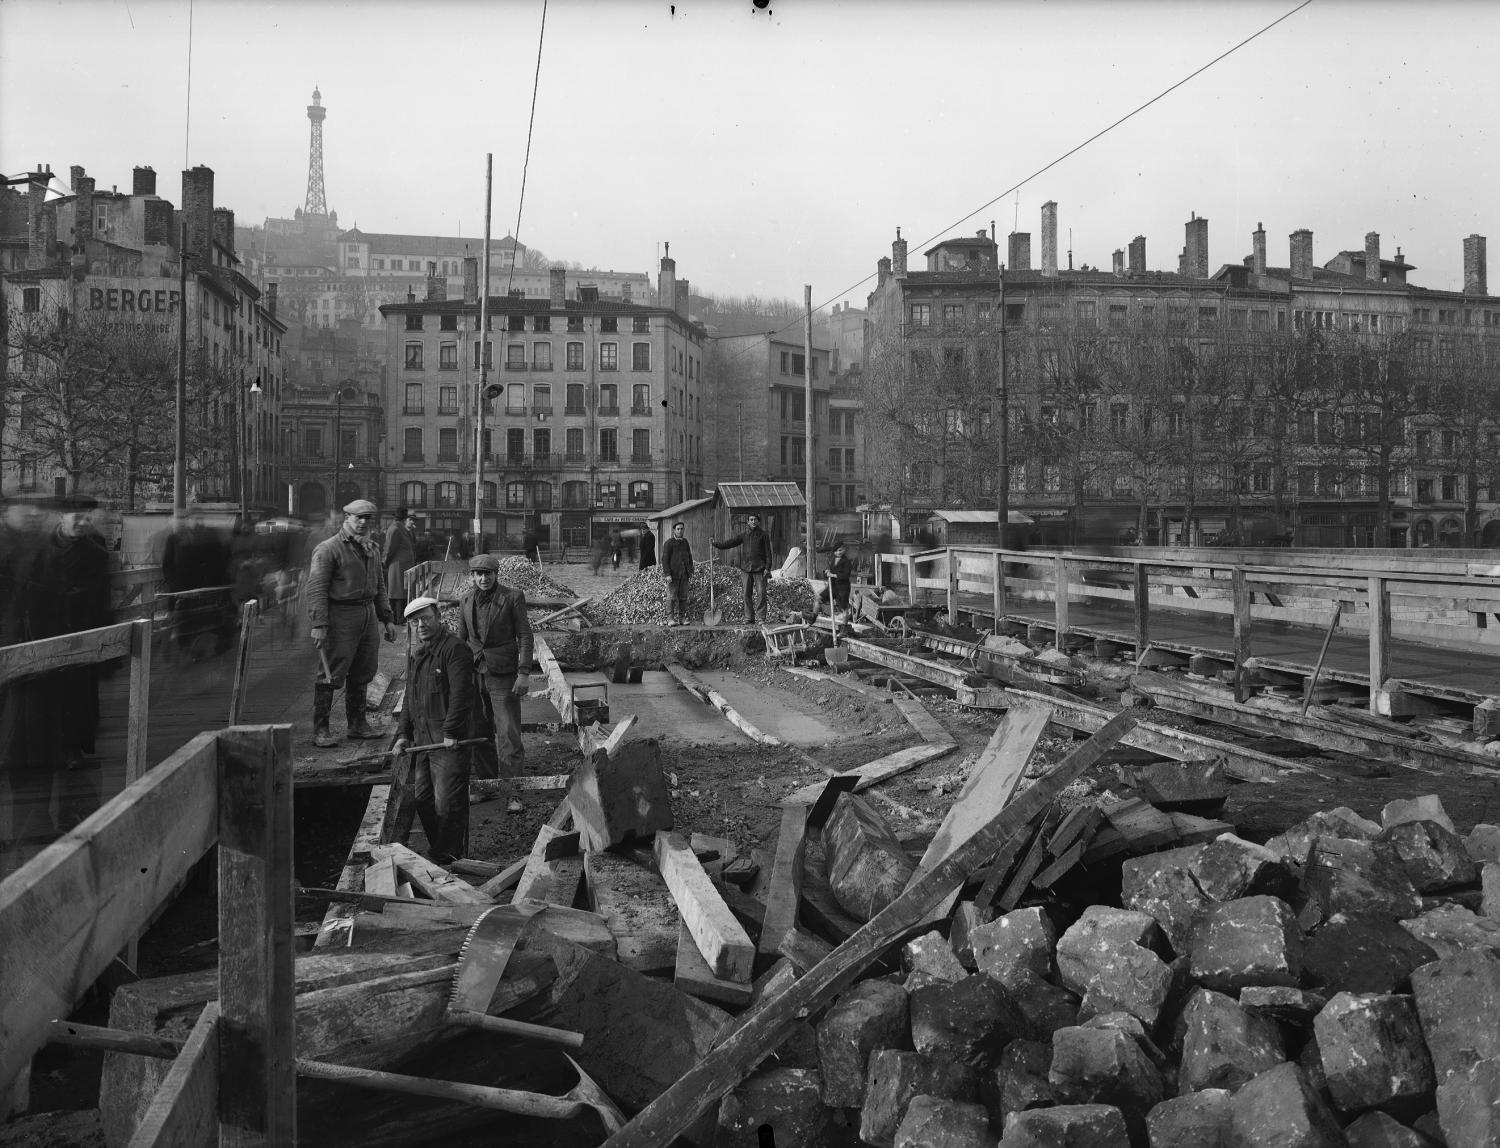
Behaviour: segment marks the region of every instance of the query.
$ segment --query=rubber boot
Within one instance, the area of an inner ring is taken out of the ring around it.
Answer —
[[[313,709],[314,743],[318,748],[331,748],[338,744],[329,731],[329,722],[334,692],[332,685],[319,681],[315,686]]]
[[[346,687],[345,695],[348,730],[347,737],[352,740],[377,739],[382,736],[380,732],[370,726],[366,720],[364,688],[355,688],[351,682]]]

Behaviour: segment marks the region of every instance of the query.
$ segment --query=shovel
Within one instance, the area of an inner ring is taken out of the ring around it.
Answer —
[[[709,573],[710,605],[703,617],[703,624],[710,627],[718,627],[722,621],[722,615],[715,603],[715,582],[713,564],[710,562],[705,564],[704,568]]]

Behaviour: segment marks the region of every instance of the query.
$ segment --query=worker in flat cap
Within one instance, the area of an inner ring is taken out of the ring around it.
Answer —
[[[476,797],[497,797],[506,800],[508,810],[519,813],[521,806],[511,793],[510,778],[520,775],[524,764],[524,748],[521,732],[521,700],[529,690],[529,675],[533,652],[533,637],[524,593],[518,588],[502,585],[498,579],[499,563],[493,555],[481,554],[470,559],[471,584],[460,599],[458,610],[458,636],[471,650],[481,689],[486,693],[492,710],[499,782],[477,792]]]
[[[338,744],[328,728],[335,692],[343,687],[349,739],[374,739],[382,735],[366,721],[365,690],[377,671],[380,630],[383,626],[385,640],[394,642],[395,636],[381,552],[368,536],[379,509],[371,502],[360,498],[343,507],[344,519],[339,531],[316,547],[310,560],[306,592],[311,639],[320,652],[320,678],[315,684],[313,715],[315,745],[324,749]]]
[[[409,763],[403,763],[398,755],[398,776],[410,781],[413,801],[433,860],[443,865],[466,854],[469,819],[468,758],[457,744],[466,738],[474,696],[473,656],[443,622],[437,600],[429,597],[417,597],[404,610],[407,623],[415,632],[407,669],[407,687],[394,749],[399,754],[413,744],[440,746],[413,754]]]

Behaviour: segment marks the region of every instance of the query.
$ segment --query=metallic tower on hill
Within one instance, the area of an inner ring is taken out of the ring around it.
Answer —
[[[321,92],[315,87],[312,97],[312,103],[305,108],[311,125],[307,190],[304,214],[327,216],[328,210],[324,182],[322,127],[327,111],[321,104]]]

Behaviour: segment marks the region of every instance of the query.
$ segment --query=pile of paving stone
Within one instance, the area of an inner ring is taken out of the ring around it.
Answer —
[[[900,971],[857,982],[782,1047],[776,1067],[764,1066],[725,1098],[719,1129],[774,1127],[778,1146],[861,1143],[889,1148],[1024,1148],[1080,1146],[1299,1148],[1500,1144],[1500,826],[1480,825],[1462,837],[1434,796],[1390,803],[1377,824],[1345,808],[1318,813],[1262,846],[1225,831],[1194,843],[1128,855],[1090,875],[1101,889],[1117,877],[1119,897],[1084,906],[1032,888],[1009,913],[961,900],[946,925],[905,944]]]
[[[639,572],[610,593],[582,607],[579,612],[593,626],[664,625],[672,618],[667,579],[658,565]],[[745,620],[743,575],[738,569],[717,564],[697,566],[689,583],[688,611],[690,622],[699,623],[710,606],[710,583],[713,588],[713,603],[719,610],[725,625],[743,624]],[[767,588],[766,617],[757,621],[776,623],[796,619],[815,608],[815,599],[812,589],[804,579],[769,581]]]
[[[529,599],[570,600],[578,597],[574,590],[546,575],[538,565],[526,558],[518,556],[499,556],[498,583],[522,590]]]

